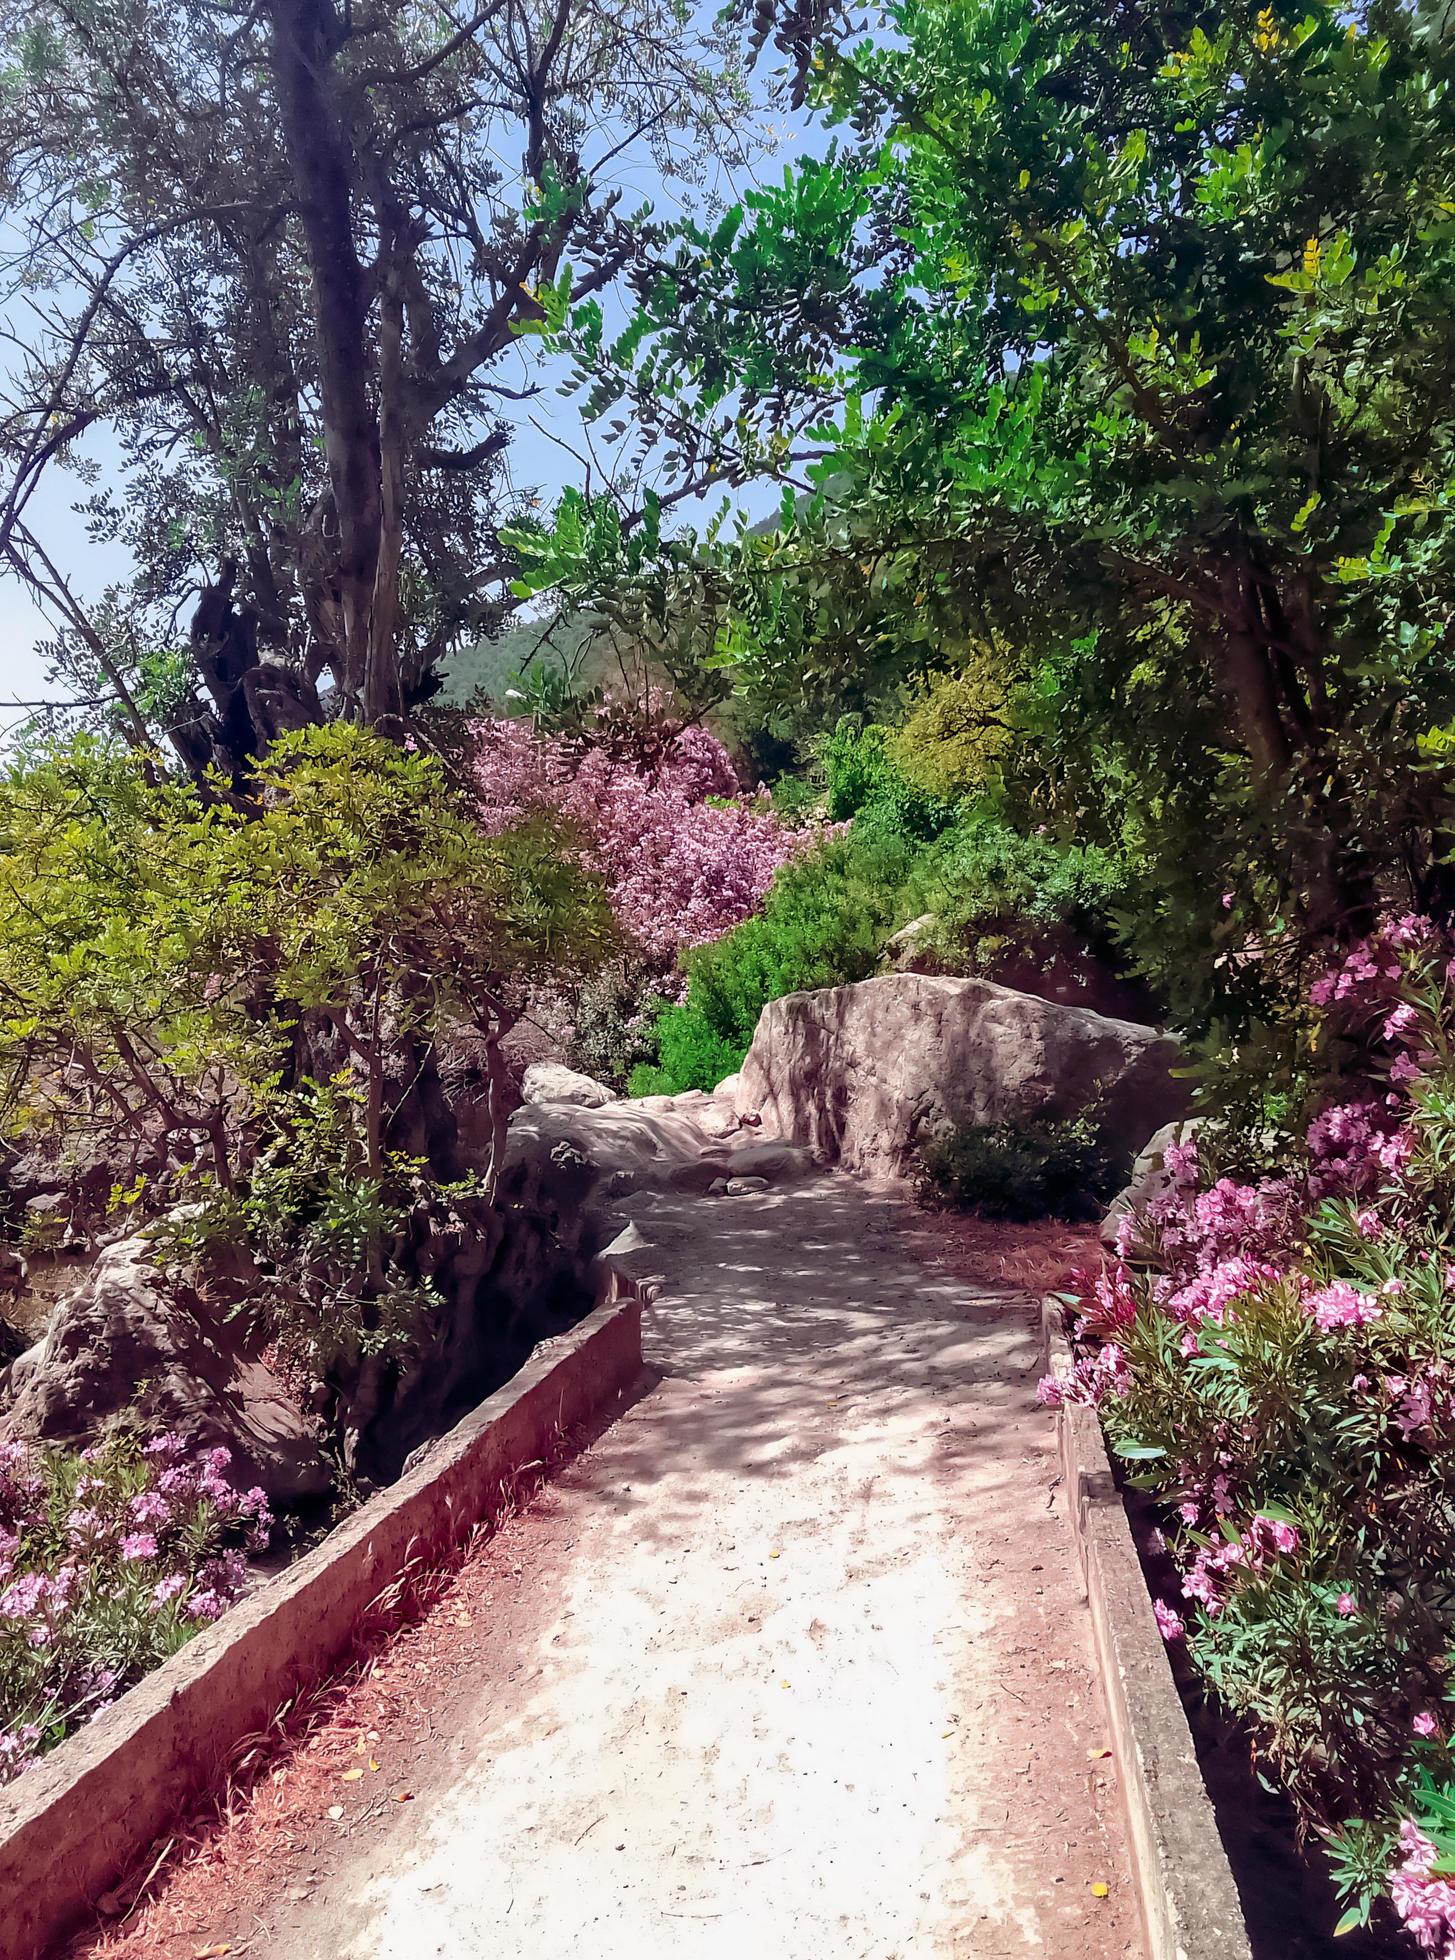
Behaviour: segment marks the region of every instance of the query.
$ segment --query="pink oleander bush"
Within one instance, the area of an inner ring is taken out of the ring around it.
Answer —
[[[0,1444],[0,1785],[10,1780],[222,1613],[239,1594],[247,1574],[243,1551],[264,1548],[273,1522],[262,1490],[239,1491],[228,1479],[229,1453],[220,1447],[195,1457],[170,1432],[146,1440],[120,1428],[106,1442],[83,1452]]]
[[[1085,1286],[1076,1327],[1079,1354],[1069,1379],[1047,1378],[1042,1400],[1092,1403],[1131,1479],[1161,1500],[1178,1593],[1155,1604],[1164,1637],[1180,1643],[1220,1702],[1249,1721],[1261,1765],[1290,1791],[1302,1823],[1328,1841],[1353,1926],[1391,1908],[1422,1952],[1455,1960],[1455,1233],[1455,942],[1424,920],[1406,917],[1360,944],[1312,989],[1325,1051],[1355,1057],[1345,1092],[1317,1112],[1277,1173],[1249,1183],[1212,1175],[1193,1140],[1166,1152],[1167,1186],[1139,1219],[1123,1221],[1116,1255]]]
[[[686,948],[712,941],[758,909],[778,869],[820,840],[821,828],[793,829],[774,816],[766,798],[743,795],[726,749],[711,733],[693,726],[680,732],[655,762],[633,759],[614,744],[536,732],[526,720],[498,719],[478,723],[475,773],[485,827],[493,833],[543,811],[566,819],[581,840],[588,867],[603,876],[616,919],[640,954],[664,969]]]

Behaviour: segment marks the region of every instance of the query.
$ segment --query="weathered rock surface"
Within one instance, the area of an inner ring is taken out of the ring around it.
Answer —
[[[1132,1167],[1127,1184],[1110,1203],[1102,1223],[1101,1236],[1104,1243],[1114,1247],[1122,1219],[1129,1214],[1140,1214],[1152,1202],[1168,1190],[1171,1182],[1164,1169],[1164,1154],[1169,1145],[1187,1141],[1196,1131],[1196,1120],[1168,1122],[1157,1130],[1139,1153]]]
[[[604,1197],[618,1197],[639,1189],[709,1190],[715,1182],[748,1175],[779,1183],[802,1175],[813,1167],[810,1153],[788,1140],[763,1140],[752,1125],[744,1127],[733,1111],[717,1098],[697,1091],[675,1096],[656,1096],[614,1103],[598,1109],[552,1104],[525,1107],[512,1120],[506,1162],[525,1148],[556,1144],[578,1149],[596,1171]]]
[[[239,1330],[163,1287],[145,1238],[133,1236],[103,1249],[85,1281],[57,1304],[45,1340],[14,1363],[0,1389],[0,1438],[85,1444],[94,1439],[105,1419],[131,1407],[157,1429],[173,1429],[201,1450],[223,1445],[232,1453],[231,1476],[245,1486],[260,1484],[276,1503],[289,1504],[322,1494],[331,1482],[331,1471],[307,1420],[263,1362],[245,1351]]]
[[[532,1062],[524,1071],[521,1091],[523,1102],[528,1105],[562,1104],[588,1108],[599,1108],[620,1100],[615,1091],[591,1077],[553,1061]]]
[[[761,1113],[765,1127],[813,1152],[821,1159],[873,1177],[911,1175],[919,1147],[937,1132],[952,1126],[1069,1117],[1092,1106],[1112,1147],[1129,1164],[1150,1133],[1185,1110],[1188,1092],[1169,1072],[1180,1056],[1179,1043],[1152,1028],[1045,1001],[983,980],[894,973],[851,985],[788,996],[764,1008],[734,1098],[740,1113]]]

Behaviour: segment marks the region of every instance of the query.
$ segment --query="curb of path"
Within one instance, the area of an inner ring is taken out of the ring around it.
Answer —
[[[1056,1414],[1059,1449],[1069,1508],[1091,1612],[1093,1636],[1108,1712],[1113,1755],[1122,1794],[1149,1960],[1251,1960],[1251,1949],[1238,1895],[1208,1795],[1095,1411],[1082,1405],[1065,1405]],[[1049,1295],[1042,1302],[1043,1337],[1049,1371],[1063,1377],[1072,1369],[1061,1301]]]
[[[0,1952],[9,1960],[38,1960],[84,1920],[108,1885],[213,1785],[237,1742],[265,1727],[291,1695],[324,1677],[349,1648],[360,1616],[409,1561],[447,1551],[508,1506],[518,1473],[540,1461],[554,1438],[618,1407],[641,1373],[641,1296],[631,1280],[612,1270],[603,1300],[577,1327],[539,1347],[512,1379],[430,1447],[423,1461],[337,1526],[312,1552],[268,1580],[0,1795]]]

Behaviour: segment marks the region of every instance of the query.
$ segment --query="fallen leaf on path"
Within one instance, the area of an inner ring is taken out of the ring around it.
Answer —
[[[394,1800],[397,1802],[405,1802],[412,1801],[414,1793],[408,1790],[403,1790],[394,1793]]]
[[[215,1943],[196,1950],[192,1960],[220,1960],[221,1956],[227,1955],[232,1950],[229,1943]]]
[[[353,1782],[361,1779],[363,1774],[362,1769],[356,1767],[343,1772],[341,1780],[345,1782]]]
[[[344,1814],[343,1807],[338,1805],[330,1807],[327,1812],[328,1817],[335,1821],[340,1820]]]
[[[1088,1751],[1088,1759],[1093,1760],[1097,1760],[1109,1758],[1112,1754],[1110,1747],[1104,1747]]]
[[[774,1548],[769,1551],[768,1555],[769,1559],[778,1559],[781,1555],[781,1550],[778,1548]]]
[[[1097,1881],[1092,1884],[1090,1888],[1092,1896],[1099,1899],[1109,1897],[1110,1886],[1105,1881]]]
[[[380,1768],[379,1762],[371,1757],[368,1766],[371,1772],[377,1772]]]

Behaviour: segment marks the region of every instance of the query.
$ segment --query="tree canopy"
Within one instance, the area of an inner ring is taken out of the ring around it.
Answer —
[[[11,356],[0,416],[0,553],[61,619],[61,665],[82,694],[114,698],[128,735],[163,725],[194,770],[219,757],[235,767],[285,730],[319,718],[321,688],[351,718],[395,723],[434,689],[441,655],[499,620],[512,560],[499,529],[528,508],[504,471],[508,403],[536,385],[505,357],[526,335],[608,287],[639,254],[654,222],[621,181],[623,156],[689,184],[740,151],[749,105],[727,47],[678,0],[506,0],[422,9],[393,0],[272,0],[256,7],[178,0],[16,0],[0,9],[0,183]],[[135,555],[135,585],[90,608],[32,520],[36,490],[57,464],[92,476],[91,528]],[[104,431],[121,461],[98,476],[89,445]]]
[[[991,646],[1021,686],[1011,714],[1035,741],[1038,811],[1134,850],[1151,868],[1169,946],[1217,944],[1223,891],[1268,934],[1295,920],[1317,936],[1357,931],[1391,892],[1449,910],[1448,732],[1455,712],[1451,504],[1455,419],[1447,380],[1455,360],[1455,55],[1439,5],[1161,4],[1109,16],[1088,0],[901,0],[877,10],[871,39],[805,42],[809,97],[843,131],[840,147],[708,227],[683,225],[627,336],[611,341],[590,302],[574,311],[569,337],[598,413],[615,401],[666,402],[727,480],[809,472],[768,535],[723,530],[694,541],[722,583],[712,656],[769,700],[884,686]],[[540,585],[569,577],[573,537],[599,542],[615,514],[577,506],[527,574]]]

